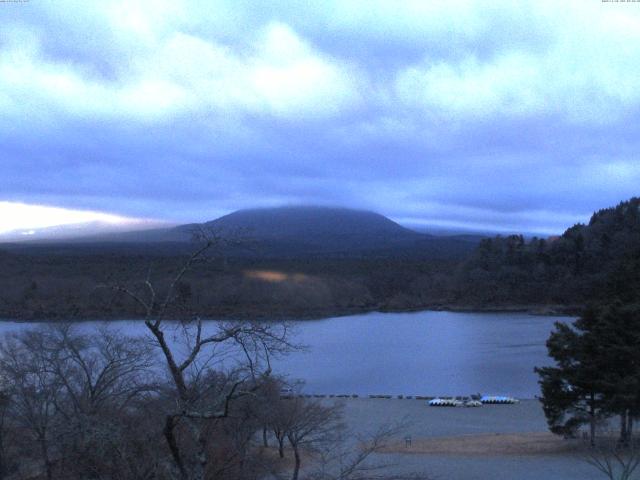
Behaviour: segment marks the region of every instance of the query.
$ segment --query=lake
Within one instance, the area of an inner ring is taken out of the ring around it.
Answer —
[[[540,393],[533,367],[550,364],[546,351],[545,342],[556,321],[571,322],[570,317],[546,317],[515,313],[468,313],[425,311],[406,313],[374,313],[318,320],[293,322],[296,341],[309,347],[303,352],[297,352],[273,362],[273,371],[306,381],[304,389],[307,393],[328,394],[348,394],[437,395],[504,394],[524,398],[532,398]],[[114,327],[129,334],[144,334],[145,328],[141,321],[113,321]],[[28,323],[0,322],[0,334],[37,325]],[[84,322],[82,328],[94,328],[102,322]]]

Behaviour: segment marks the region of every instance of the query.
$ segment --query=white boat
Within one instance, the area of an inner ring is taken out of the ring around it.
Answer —
[[[481,397],[480,402],[483,404],[514,404],[519,403],[519,400],[515,398],[507,396],[500,396],[486,395]]]
[[[459,407],[464,406],[464,402],[451,398],[435,398],[427,402],[429,406],[452,407]]]

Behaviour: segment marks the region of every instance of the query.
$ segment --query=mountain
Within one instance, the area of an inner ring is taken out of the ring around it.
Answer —
[[[338,256],[357,256],[366,255],[389,256],[412,256],[440,258],[458,257],[470,252],[477,243],[464,240],[433,236],[408,229],[380,214],[370,211],[331,207],[309,206],[290,206],[284,207],[240,210],[206,223],[179,226],[167,232],[173,237],[193,238],[194,232],[208,232],[226,239],[238,240],[239,245],[232,249],[231,254],[273,257]]]
[[[342,208],[311,206],[286,207],[240,210],[208,222],[181,225],[176,227],[92,235],[66,241],[66,246],[58,246],[58,250],[85,250],[91,245],[91,251],[116,249],[120,252],[129,248],[139,252],[142,243],[149,252],[165,254],[171,250],[181,253],[193,248],[194,236],[201,232],[227,240],[225,255],[260,257],[349,256],[375,255],[380,256],[412,256],[442,258],[458,257],[471,252],[480,239],[459,238],[435,236],[410,230],[375,212]]]
[[[410,248],[424,236],[403,227],[383,216],[373,212],[340,208],[318,207],[280,207],[238,211],[196,227],[223,237],[245,239],[258,256],[286,256],[358,254],[365,252],[379,252]],[[181,227],[186,231],[194,226]]]
[[[240,210],[203,225],[205,227],[224,232],[232,232],[243,228],[253,237],[263,239],[300,239],[313,240],[322,237],[364,238],[370,236],[377,238],[396,238],[402,236],[415,238],[418,234],[401,226],[382,215],[369,211],[340,208],[310,206],[308,207],[286,207]]]

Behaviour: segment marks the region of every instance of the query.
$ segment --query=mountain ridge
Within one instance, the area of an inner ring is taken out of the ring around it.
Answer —
[[[147,244],[164,254],[173,248],[177,253],[189,250],[198,237],[207,236],[215,237],[236,245],[225,250],[226,255],[281,257],[302,257],[308,255],[348,256],[370,254],[386,256],[400,254],[422,255],[440,257],[467,253],[477,241],[454,236],[438,237],[409,229],[376,212],[342,207],[310,206],[286,206],[281,207],[242,209],[204,223],[190,223],[171,227],[111,233],[61,240],[57,242],[67,250],[92,245],[93,250],[125,250],[128,244],[133,251]],[[55,241],[23,242],[22,247],[36,246],[44,248]]]

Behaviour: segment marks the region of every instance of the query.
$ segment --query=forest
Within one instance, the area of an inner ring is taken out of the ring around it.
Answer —
[[[588,302],[604,298],[617,298],[628,303],[636,302],[640,284],[640,199],[634,198],[594,213],[588,224],[577,224],[567,229],[561,236],[544,238],[525,238],[522,234],[482,239],[476,246],[447,255],[429,255],[411,250],[335,255],[325,254],[263,257],[232,254],[235,250],[224,245],[214,249],[181,280],[176,301],[170,315],[177,319],[195,313],[212,318],[313,318],[373,311],[401,311],[425,309],[500,310],[525,310],[542,313],[576,313]],[[61,247],[6,247],[0,250],[1,278],[0,316],[5,318],[50,320],[132,318],[144,315],[134,302],[107,287],[114,283],[138,284],[148,277],[166,288],[171,275],[189,255],[183,250],[172,253],[168,245],[101,247],[72,245]]]

